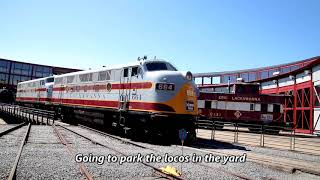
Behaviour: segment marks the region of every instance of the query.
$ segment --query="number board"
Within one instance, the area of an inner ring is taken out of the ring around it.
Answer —
[[[175,85],[174,84],[164,83],[157,83],[156,85],[156,89],[159,90],[163,90],[174,91],[175,87]]]

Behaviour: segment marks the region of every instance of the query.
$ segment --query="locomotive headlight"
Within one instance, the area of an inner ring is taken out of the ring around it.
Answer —
[[[189,70],[186,74],[186,79],[190,81],[192,80],[192,74]]]

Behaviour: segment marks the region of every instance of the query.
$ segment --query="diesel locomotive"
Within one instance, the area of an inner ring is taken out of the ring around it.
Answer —
[[[126,132],[142,133],[149,137],[156,135],[163,136],[178,137],[178,130],[183,128],[187,130],[190,141],[195,139],[195,118],[198,114],[197,97],[197,93],[191,72],[182,72],[177,70],[173,65],[166,61],[158,59],[148,60],[144,58],[130,64],[121,66],[105,67],[99,70],[87,70],[48,77],[18,83],[17,89],[16,102],[20,104],[52,109],[60,116],[62,120],[72,123],[87,122],[102,127],[122,130]]]

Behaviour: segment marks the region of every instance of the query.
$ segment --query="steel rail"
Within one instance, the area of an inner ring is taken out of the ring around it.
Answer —
[[[52,126],[58,137],[58,138],[62,144],[66,146],[70,155],[73,156],[74,156],[75,153],[74,152],[72,148],[67,142],[63,136],[59,131],[55,125],[53,124]],[[88,180],[93,180],[93,176],[89,172],[83,163],[80,163],[80,168],[81,172],[83,172]]]
[[[123,142],[124,143],[125,143],[138,147],[145,149],[148,149],[153,150],[153,149],[146,147],[136,143],[130,141],[123,138],[112,135],[98,130],[82,125],[79,124],[78,126],[89,130],[93,131],[102,135],[104,135],[112,138]]]
[[[30,131],[31,125],[29,122],[27,130],[22,141],[18,151],[18,153],[15,160],[14,164],[11,170],[9,175],[8,180],[11,180],[16,179],[16,172],[20,157],[21,157],[22,151],[24,146],[28,139]]]
[[[13,127],[2,132],[0,132],[0,137],[9,133],[22,127],[27,123],[22,123],[20,124],[19,124]]]
[[[302,165],[296,160],[294,160],[298,162],[289,162],[277,161],[275,165],[275,159],[272,157],[268,157],[262,158],[257,156],[259,155],[255,153],[257,155],[251,154],[249,159],[248,157],[248,161],[255,162],[260,164],[267,165],[274,168],[292,173],[299,171],[320,176],[320,171],[309,168],[301,167]],[[203,152],[207,152],[211,153],[227,155],[233,155],[229,153],[220,152],[212,150],[203,150],[197,147],[185,147],[187,148],[194,149]],[[199,143],[199,145],[210,146],[211,146],[205,143]],[[286,161],[293,161],[287,158],[288,160]],[[214,145],[212,146],[213,148],[214,146]],[[284,158],[286,157],[281,157]]]
[[[101,146],[105,147],[122,155],[128,155],[114,148],[108,146],[92,139],[86,136],[72,130],[66,127],[59,125],[57,125],[79,136],[90,141],[95,144],[97,144]],[[179,177],[169,174],[167,174],[163,172],[158,168],[143,162],[140,162],[144,165],[151,168],[161,176],[168,179],[180,180],[184,180],[184,178]],[[140,144],[139,146],[141,146]],[[120,138],[119,139],[120,141]]]
[[[130,141],[123,138],[118,137],[104,132],[102,132],[98,130],[82,125],[77,125],[79,126],[86,129],[96,132],[100,134],[105,135],[109,137],[114,138],[118,140],[132,145],[146,149],[149,149],[155,152],[159,152],[159,151],[141,145]],[[241,179],[250,180],[252,180],[253,179],[245,176],[240,175],[224,170],[217,168],[211,167],[203,164],[199,164],[197,165],[203,166],[207,168],[215,169],[231,175],[237,177]],[[147,163],[146,165],[148,165]]]

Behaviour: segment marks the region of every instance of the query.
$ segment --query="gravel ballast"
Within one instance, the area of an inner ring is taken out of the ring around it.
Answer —
[[[65,145],[61,144],[52,126],[48,126],[32,125],[29,138],[23,150],[17,170],[17,179],[84,179],[85,177],[80,171],[78,160],[84,157],[101,157],[90,162],[84,162],[83,164],[93,176],[94,179],[156,179],[153,169],[138,162],[133,163],[129,162],[119,163],[121,158],[125,155],[133,157],[141,153],[144,163],[146,155],[153,154],[162,158],[159,162],[149,162],[148,164],[158,168],[165,167],[169,165],[175,167],[180,171],[182,165],[183,177],[187,179],[241,179],[245,178],[252,179],[320,179],[319,176],[299,172],[293,173],[282,171],[251,161],[233,163],[229,162],[225,164],[214,162],[209,163],[205,162],[192,163],[190,158],[188,163],[164,162],[165,154],[172,156],[182,156],[182,146],[172,145],[158,145],[140,142],[133,142],[148,148],[142,148],[111,138],[81,127],[75,126],[65,126],[73,130],[109,147],[110,148],[103,147],[58,126],[57,127],[69,145],[73,148],[74,152],[70,154]],[[247,153],[249,159],[250,152],[274,156],[291,158],[320,163],[317,156],[307,155],[291,152],[284,154],[284,151],[265,148],[259,148],[244,146],[242,148],[223,150],[224,147],[219,147],[215,149],[206,148],[198,149],[183,147],[183,155],[192,157],[194,154],[203,158],[210,152],[214,155],[224,157],[218,152],[238,152]],[[18,147],[26,130],[26,126],[0,138],[1,147],[0,164],[1,179],[6,178],[9,171],[15,158]],[[116,162],[107,162],[107,156],[117,158]],[[101,165],[102,159],[101,158],[105,158]]]
[[[72,158],[68,153],[67,149],[64,145],[60,143],[51,126],[36,126],[32,126],[27,144],[25,145],[18,165],[17,172],[17,179],[83,179],[84,177],[80,172],[79,168]]]
[[[22,141],[24,135],[28,127],[24,126],[1,137],[0,138],[0,179],[7,179],[10,173],[10,171],[14,163],[20,145]]]
[[[240,175],[248,178],[257,179],[270,179],[268,178],[277,179],[299,179],[312,178],[316,179],[319,177],[303,173],[296,173],[294,174],[270,168],[260,164],[249,161],[243,163],[227,163],[225,166],[220,163],[183,163],[183,172],[184,176],[188,179],[207,179],[205,178],[213,179],[239,179],[236,175]],[[106,137],[96,133],[89,130],[83,129],[79,127],[68,127],[74,129],[81,134],[86,134],[90,137],[97,141],[102,142],[106,144],[112,145],[112,147],[126,154],[134,155],[138,153],[145,155],[152,153],[160,155],[163,157],[166,152],[170,155],[181,155],[181,147],[173,145],[169,146],[154,145],[145,143],[137,143],[150,148],[154,150],[147,149],[143,149],[132,145],[122,143],[119,141],[112,138]],[[203,157],[208,153],[185,148],[184,149],[184,155],[188,155],[191,157],[194,153]],[[176,167],[180,170],[181,163],[166,163],[163,162],[159,163],[150,163],[157,167],[163,167],[169,165]]]

